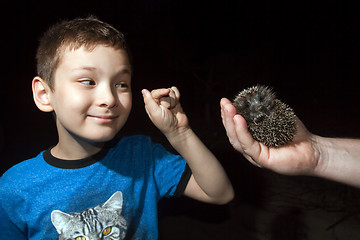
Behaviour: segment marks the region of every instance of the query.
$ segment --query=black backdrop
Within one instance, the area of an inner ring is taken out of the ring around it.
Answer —
[[[257,175],[266,174],[265,170],[257,171],[230,147],[221,123],[219,103],[221,97],[231,98],[242,89],[259,83],[273,87],[279,98],[291,106],[310,131],[323,136],[356,137],[360,135],[359,112],[359,25],[357,21],[358,9],[357,5],[342,0],[316,1],[190,1],[186,0],[88,1],[82,0],[35,2],[5,1],[2,5],[2,68],[1,81],[2,85],[1,126],[1,174],[11,166],[38,153],[56,143],[56,130],[51,115],[40,112],[32,101],[31,81],[35,74],[35,64],[34,57],[39,37],[43,31],[60,19],[66,19],[93,14],[110,23],[126,34],[134,59],[134,75],[133,80],[134,106],[124,134],[142,133],[150,135],[156,140],[169,147],[166,141],[152,125],[145,113],[140,92],[143,87],[151,89],[177,85],[182,93],[182,104],[194,129],[219,158],[226,168],[238,193],[246,192],[248,196],[252,196],[253,188],[245,184],[250,174],[243,171],[255,171]],[[258,182],[252,175],[251,181]]]

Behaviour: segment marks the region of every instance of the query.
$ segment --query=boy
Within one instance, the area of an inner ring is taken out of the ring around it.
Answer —
[[[131,81],[131,68],[123,35],[111,26],[92,17],[61,22],[49,29],[42,38],[37,53],[38,76],[33,79],[32,89],[35,103],[41,111],[54,113],[59,141],[54,147],[41,153],[34,158],[23,162],[8,170],[0,179],[0,239],[142,239],[157,239],[157,201],[162,197],[169,197],[181,194],[206,202],[221,204],[226,203],[233,198],[233,189],[223,169],[217,160],[190,129],[187,118],[183,111],[179,102],[180,94],[176,87],[151,91],[142,90],[146,111],[153,122],[182,156],[177,156],[166,152],[162,146],[152,143],[148,137],[136,136],[119,138],[115,137],[124,125],[129,115],[132,104]]]

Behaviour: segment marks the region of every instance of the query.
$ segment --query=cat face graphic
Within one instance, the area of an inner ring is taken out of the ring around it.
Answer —
[[[111,196],[104,204],[91,208],[87,209],[80,213],[65,213],[55,209],[51,214],[51,220],[59,235],[59,240],[119,240],[124,239],[127,227],[127,221],[121,216],[123,201],[122,193],[118,191]]]

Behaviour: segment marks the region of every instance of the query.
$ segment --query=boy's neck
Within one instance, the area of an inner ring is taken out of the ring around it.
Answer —
[[[103,148],[104,144],[105,143],[89,144],[84,144],[76,143],[69,145],[59,142],[55,147],[51,149],[51,153],[54,157],[65,160],[74,160],[83,159],[91,156],[97,153]]]

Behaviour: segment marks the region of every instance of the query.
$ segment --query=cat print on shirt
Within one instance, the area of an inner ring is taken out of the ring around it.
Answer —
[[[75,240],[120,240],[125,238],[127,226],[127,222],[121,214],[122,210],[123,200],[122,194],[119,190],[111,196],[105,203],[85,210],[80,213],[65,213],[55,209],[51,214],[51,220],[59,235],[58,240],[66,240],[70,239]]]

